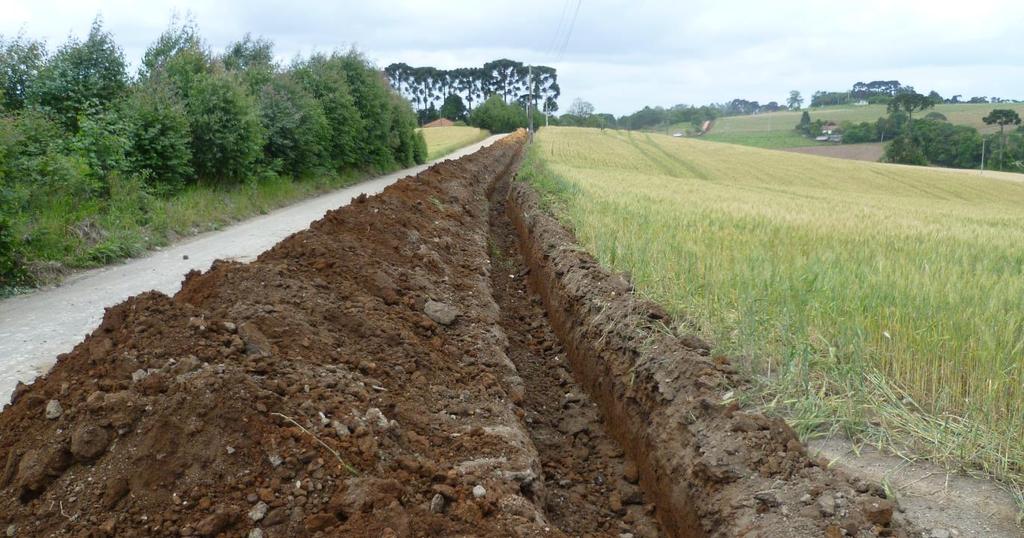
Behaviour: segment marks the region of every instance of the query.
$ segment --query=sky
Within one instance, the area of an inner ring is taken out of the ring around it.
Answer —
[[[100,14],[132,65],[137,65],[144,51],[167,26],[173,14],[192,15],[211,50],[219,51],[248,32],[271,39],[281,61],[312,52],[356,47],[381,67],[394,62],[449,68],[480,65],[492,59],[505,58],[557,68],[562,94],[560,106],[563,112],[577,96],[594,104],[597,111],[623,115],[648,105],[703,104],[740,98],[784,103],[790,90],[800,90],[807,101],[815,90],[845,90],[858,81],[897,79],[923,93],[934,90],[947,97],[955,94],[1024,99],[1024,1],[862,0],[857,2],[742,0],[631,0],[404,1],[226,0],[208,2],[196,0],[3,0],[0,36],[19,34],[45,39],[52,51],[70,35],[85,36],[94,17]]]

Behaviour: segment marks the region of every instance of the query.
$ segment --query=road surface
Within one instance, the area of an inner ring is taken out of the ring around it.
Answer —
[[[126,263],[83,272],[68,279],[58,287],[42,290],[0,301],[0,405],[8,403],[17,381],[28,383],[49,370],[58,355],[69,351],[100,323],[105,308],[119,303],[127,298],[149,290],[157,290],[170,295],[178,290],[184,275],[192,269],[207,270],[215,259],[248,261],[291,234],[306,228],[329,210],[348,204],[352,198],[361,194],[374,195],[399,179],[426,169],[428,165],[422,165],[376,178],[291,205],[218,231],[200,235]],[[496,135],[441,158],[457,158],[492,143],[505,135]]]

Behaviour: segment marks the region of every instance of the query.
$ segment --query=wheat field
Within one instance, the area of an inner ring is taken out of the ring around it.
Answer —
[[[631,273],[639,292],[662,303],[693,329],[713,341],[717,351],[743,358],[759,388],[744,397],[761,406],[782,412],[804,436],[841,432],[910,457],[925,456],[954,467],[986,471],[1012,484],[1024,484],[1024,183],[961,173],[826,158],[651,134],[569,128],[542,128],[520,175],[535,184],[588,250],[607,266]]]
[[[428,150],[428,162],[444,156],[456,150],[484,139],[491,135],[488,131],[474,127],[462,126],[451,126],[447,127],[435,127],[418,130],[423,134]]]

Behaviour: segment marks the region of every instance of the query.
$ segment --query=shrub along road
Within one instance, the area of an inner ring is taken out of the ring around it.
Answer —
[[[354,196],[376,194],[402,177],[415,174],[427,168],[429,164],[406,169],[283,208],[225,229],[196,237],[124,264],[87,271],[71,278],[60,286],[0,301],[0,402],[7,403],[17,382],[30,382],[50,368],[58,354],[67,352],[100,322],[105,308],[144,291],[155,290],[170,294],[177,292],[184,274],[192,270],[207,270],[215,259],[248,260],[293,233],[304,229],[331,209],[348,204]],[[496,135],[457,151],[443,158],[458,158],[490,144],[505,135]]]

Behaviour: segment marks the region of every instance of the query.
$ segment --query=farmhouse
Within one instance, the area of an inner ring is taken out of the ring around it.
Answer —
[[[449,127],[454,125],[453,121],[446,118],[440,118],[438,119],[423,125],[423,128],[442,127]]]
[[[815,138],[816,141],[823,142],[841,143],[842,139],[841,128],[835,123],[830,121],[822,125],[820,135]]]

